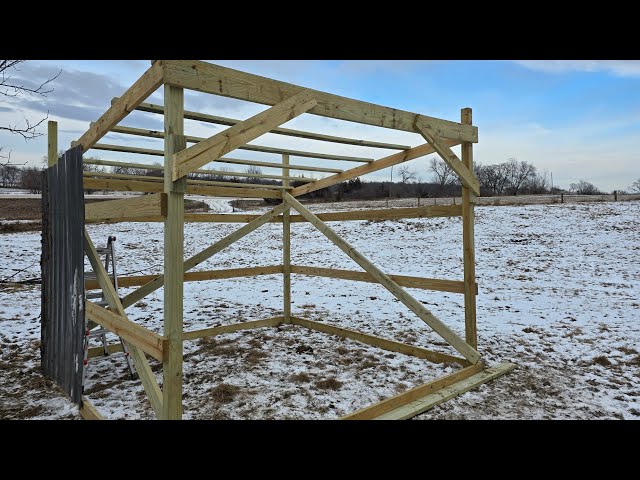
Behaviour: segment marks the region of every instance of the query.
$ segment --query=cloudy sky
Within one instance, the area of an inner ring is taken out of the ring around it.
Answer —
[[[554,185],[564,187],[580,179],[591,181],[603,190],[626,189],[640,174],[640,61],[350,61],[252,61],[210,60],[222,65],[341,95],[447,119],[459,121],[461,107],[472,107],[474,123],[479,129],[479,142],[474,149],[475,161],[490,165],[512,158],[531,162],[541,171],[547,170],[553,174]],[[49,113],[49,118],[59,122],[60,146],[66,148],[86,130],[108,107],[112,98],[119,95],[149,67],[149,61],[49,61],[27,61],[13,75],[20,83],[31,85],[62,72],[52,84],[54,91],[45,97],[0,97],[0,125],[22,123],[25,117],[33,121]],[[366,126],[304,114],[288,123],[287,127],[357,138],[385,141],[414,146],[425,142],[420,135]],[[269,134],[251,143],[321,152],[378,158],[388,155],[391,151],[307,140]],[[194,92],[186,94],[185,109],[242,119],[264,110],[265,106]],[[0,130],[0,146],[12,151],[12,161],[37,165],[46,151],[46,136],[27,142]],[[100,142],[162,149],[161,141],[111,133]],[[120,124],[162,130],[162,116],[134,111]],[[151,163],[162,158],[91,150],[89,155],[105,159]],[[224,127],[186,120],[185,130],[188,135],[210,136]],[[292,163],[348,168],[355,164],[292,158]],[[236,150],[230,157],[278,161],[274,155]],[[424,180],[430,177],[426,157],[410,162]],[[146,101],[162,104],[161,89]],[[366,177],[389,179],[389,170]]]

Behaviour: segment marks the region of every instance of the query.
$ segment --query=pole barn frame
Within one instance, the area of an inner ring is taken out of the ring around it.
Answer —
[[[248,329],[290,324],[355,340],[436,363],[455,363],[463,367],[458,371],[343,417],[347,419],[382,419],[409,418],[515,368],[508,362],[488,368],[477,351],[474,234],[474,209],[480,186],[473,172],[473,144],[478,142],[478,128],[472,124],[471,108],[462,109],[459,123],[334,95],[200,61],[157,60],[121,97],[112,100],[110,108],[73,144],[84,152],[95,149],[164,156],[164,178],[84,171],[82,188],[144,192],[152,195],[87,204],[85,210],[85,223],[164,222],[164,274],[118,278],[120,287],[139,287],[123,298],[118,297],[95,252],[94,245],[85,228],[85,251],[96,271],[96,280],[85,280],[85,289],[102,289],[109,306],[105,308],[86,300],[85,317],[125,339],[144,389],[158,419],[182,419],[182,382],[183,342]],[[450,355],[291,315],[291,274],[295,274],[379,283],[442,337],[460,356]],[[327,222],[461,216],[462,220],[464,273],[462,281],[385,274],[331,229]],[[296,197],[436,152],[456,172],[462,183],[462,205],[434,206],[312,214]],[[185,332],[183,328],[183,282],[264,275],[282,272],[284,299],[282,316]],[[282,265],[190,272],[194,267],[268,222],[283,223]],[[427,142],[415,147],[354,139],[284,128],[284,123],[305,113],[420,134]],[[309,222],[363,268],[363,272],[291,264],[290,249],[291,223]],[[379,159],[333,155],[246,144],[267,133],[399,151]],[[263,215],[227,214],[184,214],[184,194],[277,199],[282,203]],[[184,110],[184,88],[270,106],[266,110],[243,121]],[[464,295],[465,335],[463,339],[401,287],[453,292]],[[234,222],[246,225],[186,260],[184,256],[184,222]],[[215,173],[221,171],[202,169],[213,162],[281,168],[281,175],[230,172],[239,176],[281,180],[281,185],[205,181],[188,178],[191,173]],[[164,286],[164,328],[162,337],[129,320],[125,309]],[[97,143],[109,132],[164,139],[164,151]],[[122,126],[118,123],[134,110],[164,115],[164,132]],[[228,126],[224,130],[206,139],[184,135],[184,118]],[[347,170],[290,164],[290,156],[361,163]],[[266,162],[224,157],[235,149],[279,154],[279,162]],[[319,180],[303,178],[300,186],[291,187],[291,171],[318,171],[332,174]],[[159,168],[144,164],[86,159],[87,164],[126,166],[150,170]],[[149,366],[147,354],[163,363],[163,384],[161,389]],[[85,419],[102,417],[85,397],[80,410]],[[160,86],[164,86],[164,106],[144,103]],[[57,144],[57,128],[49,128],[49,145]],[[450,149],[461,144],[461,159]]]

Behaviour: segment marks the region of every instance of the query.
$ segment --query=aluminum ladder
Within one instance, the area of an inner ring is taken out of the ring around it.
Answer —
[[[121,352],[112,353],[108,350],[110,346],[107,342],[106,334],[110,332],[99,325],[90,328],[87,321],[85,331],[82,386],[84,391],[86,376],[86,369],[90,360],[95,360],[107,357],[113,358],[118,357],[123,357],[127,364],[128,369],[132,377],[135,377],[135,372],[130,355],[125,343],[120,336],[118,338],[122,348]],[[107,242],[107,246],[103,248],[96,247],[97,254],[105,256],[104,266],[111,279],[117,294],[118,292],[118,282],[114,246],[116,240],[116,236],[109,236]],[[103,349],[103,356],[97,356],[90,359],[88,355],[90,345],[90,340],[98,337],[101,341]],[[86,292],[86,299],[99,299],[93,303],[102,306],[107,306],[108,304],[101,289],[99,292]],[[84,273],[85,280],[95,280],[97,277],[94,271]]]

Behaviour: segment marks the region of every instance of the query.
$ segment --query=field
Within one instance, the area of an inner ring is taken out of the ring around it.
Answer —
[[[451,418],[488,419],[629,419],[640,418],[640,201],[477,207],[476,234],[479,350],[488,364],[506,361],[518,364],[516,371],[420,415],[417,419]],[[185,343],[184,418],[332,419],[454,370],[453,366],[437,365],[291,325],[237,333]],[[0,283],[0,418],[79,418],[78,412],[39,371],[39,285]],[[292,314],[450,353],[455,353],[423,323],[378,285],[296,275],[292,277]],[[446,218],[330,223],[333,228],[387,273],[451,279],[462,279],[461,219]],[[282,277],[278,275],[185,284],[185,331],[279,315],[282,302]],[[139,381],[129,379],[122,359],[105,359],[89,364],[86,394],[107,418],[153,418]],[[121,275],[161,272],[163,224],[88,225],[95,243],[101,246],[109,235],[116,234]],[[198,267],[202,270],[280,264],[281,224],[268,224]],[[40,232],[0,234],[0,279],[16,282],[39,277]],[[292,264],[357,270],[357,266],[310,225],[292,224]],[[450,293],[409,290],[457,333],[463,333],[462,296]],[[193,254],[238,228],[238,224],[186,224],[185,229],[185,255]],[[131,319],[161,334],[162,289],[129,310]],[[314,213],[354,207],[346,204],[312,204]],[[212,211],[231,211],[225,201],[209,200]],[[152,361],[158,380],[162,381],[160,366]],[[256,206],[250,213],[265,212]]]

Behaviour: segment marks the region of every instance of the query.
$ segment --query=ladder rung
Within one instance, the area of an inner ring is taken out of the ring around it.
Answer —
[[[96,247],[96,252],[99,254],[110,254],[112,253],[112,249],[111,248],[103,247]]]

